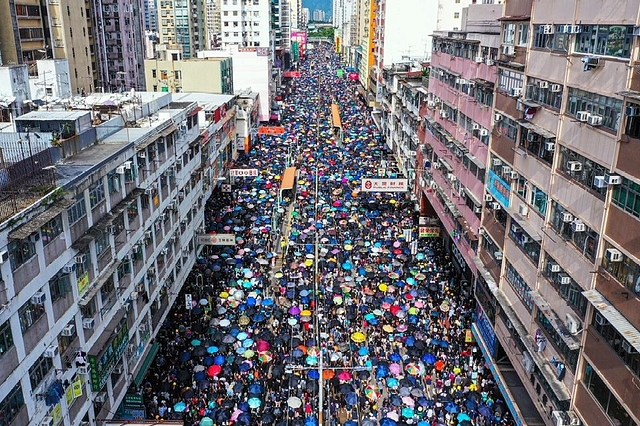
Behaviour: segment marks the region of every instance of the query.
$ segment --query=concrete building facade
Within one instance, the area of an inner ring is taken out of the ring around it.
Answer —
[[[232,58],[228,57],[179,59],[174,61],[171,57],[145,60],[145,70],[148,92],[170,92],[174,93],[185,92],[196,92],[226,94],[234,94],[233,78],[234,70]],[[203,79],[204,74],[207,78]]]

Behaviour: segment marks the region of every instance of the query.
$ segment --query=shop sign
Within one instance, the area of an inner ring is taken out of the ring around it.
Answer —
[[[259,173],[258,169],[230,169],[229,172],[230,177],[256,177],[260,174]]]
[[[408,189],[408,179],[386,179],[380,178],[376,179],[372,178],[366,178],[362,180],[361,191],[366,192],[406,192]]]
[[[436,238],[440,236],[440,228],[438,227],[426,226],[419,226],[419,237],[422,238]]]
[[[236,245],[235,234],[202,234],[197,236],[197,243],[201,245],[226,246],[225,245]]]

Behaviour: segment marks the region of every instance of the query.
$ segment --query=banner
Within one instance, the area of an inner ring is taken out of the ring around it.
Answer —
[[[73,397],[76,398],[80,397],[83,393],[83,389],[82,382],[81,380],[77,380],[72,383],[73,392]]]
[[[235,234],[203,234],[197,236],[197,243],[201,245],[211,245],[215,246],[232,245],[236,245]]]
[[[422,238],[436,238],[440,236],[440,228],[438,227],[423,226],[419,226],[419,237]]]
[[[361,191],[366,192],[406,192],[408,189],[408,179],[387,179],[365,178],[362,180]]]
[[[228,174],[232,177],[256,177],[260,174],[259,173],[258,169],[230,169]]]
[[[275,135],[279,135],[284,133],[285,131],[284,127],[280,126],[259,126],[258,130],[258,134]]]

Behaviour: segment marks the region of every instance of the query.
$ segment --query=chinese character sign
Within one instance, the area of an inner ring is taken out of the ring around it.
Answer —
[[[408,189],[408,179],[388,179],[370,178],[366,178],[362,180],[361,191],[366,192],[406,192]]]
[[[212,245],[216,246],[227,245],[235,245],[236,243],[234,234],[204,234],[197,236],[197,243],[201,245]]]

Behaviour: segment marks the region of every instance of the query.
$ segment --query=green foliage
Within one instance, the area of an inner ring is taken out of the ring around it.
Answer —
[[[320,37],[333,39],[334,37],[334,28],[330,27],[321,27],[323,28],[318,28],[314,31],[309,33],[307,37]]]

